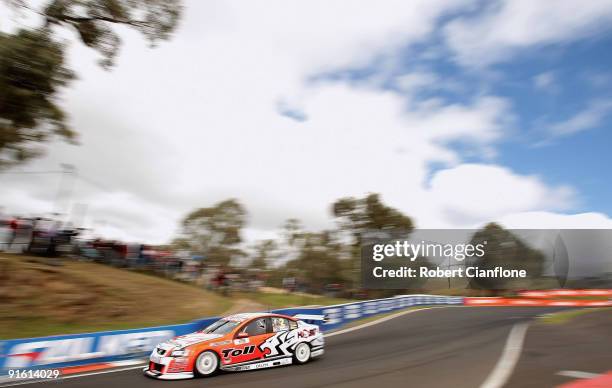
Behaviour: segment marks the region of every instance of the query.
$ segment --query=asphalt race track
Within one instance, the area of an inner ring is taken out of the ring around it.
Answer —
[[[224,373],[210,378],[178,381],[159,381],[143,376],[140,369],[135,369],[32,384],[27,387],[85,387],[92,388],[125,387],[134,388],[173,387],[243,387],[254,388],[289,387],[293,388],[312,387],[429,387],[479,387],[495,367],[504,347],[511,328],[517,323],[528,322],[538,315],[557,310],[553,308],[521,307],[446,307],[415,312],[361,329],[327,338],[326,353],[322,358],[300,366],[294,365],[263,370],[244,372]],[[551,381],[540,380],[540,387],[554,386]]]

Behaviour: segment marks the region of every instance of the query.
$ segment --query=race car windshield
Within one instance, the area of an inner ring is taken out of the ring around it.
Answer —
[[[217,321],[203,330],[204,333],[211,334],[226,334],[230,332],[242,322],[237,321],[233,321],[222,319]]]

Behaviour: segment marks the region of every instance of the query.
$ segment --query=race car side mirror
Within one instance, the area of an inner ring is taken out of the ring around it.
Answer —
[[[250,335],[246,332],[241,332],[237,334],[237,338],[248,338],[249,336]]]

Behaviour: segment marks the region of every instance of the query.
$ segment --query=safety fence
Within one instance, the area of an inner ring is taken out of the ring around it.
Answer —
[[[203,329],[219,318],[210,317],[183,324],[124,330],[10,340],[0,341],[0,375],[7,374],[9,370],[36,369],[50,369],[71,367],[88,364],[110,362],[145,357],[158,343],[173,337],[190,333]],[[318,307],[302,307],[273,310],[270,312],[289,315],[306,314],[326,316],[326,321],[320,325],[323,331],[333,330],[353,321],[413,306],[434,305],[463,305],[463,297],[438,296],[434,295],[402,295],[389,298]]]

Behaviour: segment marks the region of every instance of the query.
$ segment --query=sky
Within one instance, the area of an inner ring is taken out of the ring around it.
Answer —
[[[186,0],[182,22],[172,39],[152,49],[136,32],[120,29],[123,45],[115,67],[109,72],[98,66],[99,54],[77,43],[71,32],[61,33],[70,48],[69,62],[79,77],[62,95],[61,102],[80,137],[78,146],[57,142],[47,145],[45,156],[0,175],[0,205],[7,214],[38,215],[60,209],[106,237],[136,242],[165,243],[177,235],[179,220],[192,210],[236,197],[248,210],[247,239],[272,237],[287,218],[299,218],[307,229],[316,230],[333,227],[329,204],[341,197],[380,193],[384,202],[406,213],[421,228],[476,228],[492,220],[513,228],[612,228],[610,168],[612,161],[612,0],[507,1],[439,0],[387,1],[218,1]],[[57,200],[61,174],[19,174],[23,172],[58,171],[62,163],[74,165],[79,173],[70,196]],[[8,31],[24,22],[0,8],[0,29]]]

